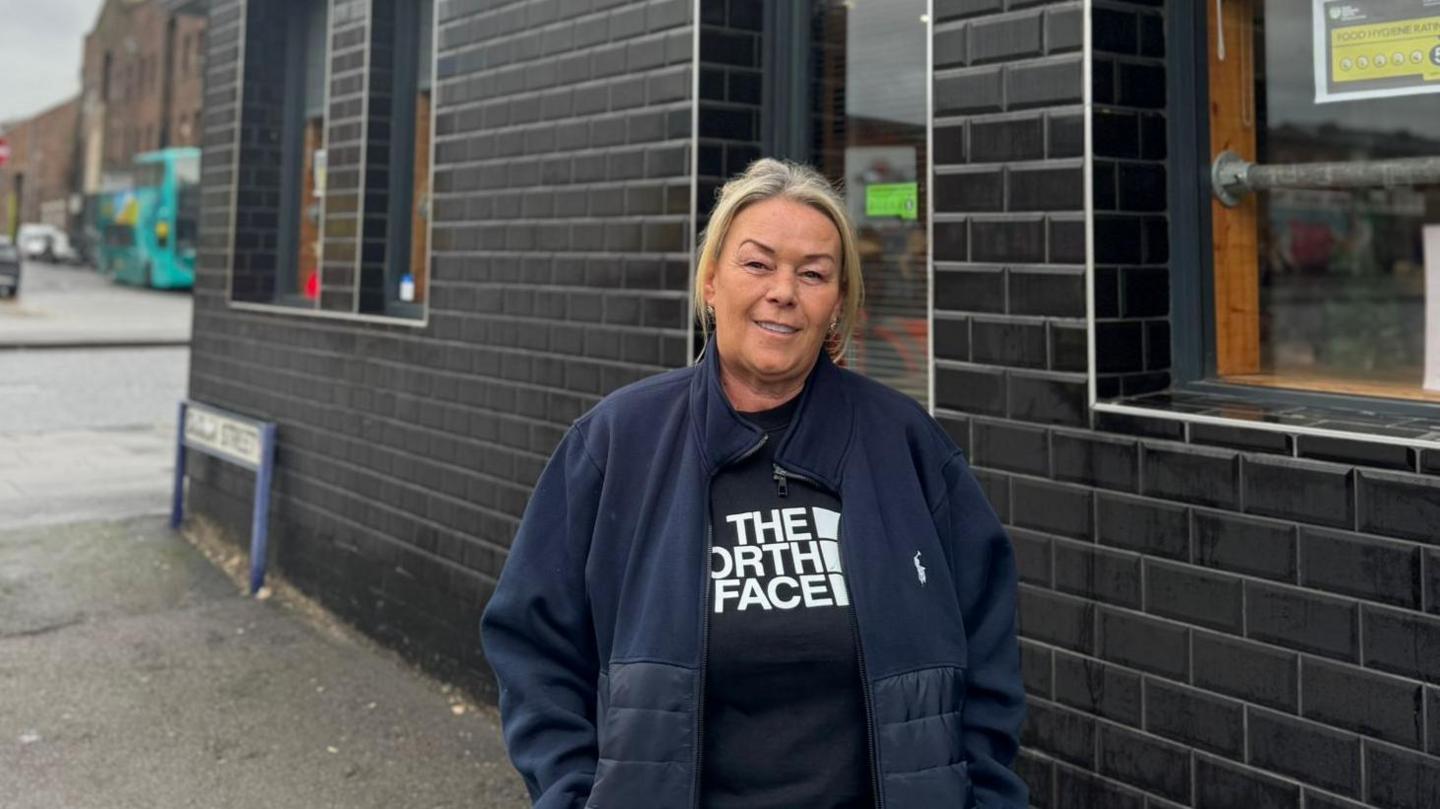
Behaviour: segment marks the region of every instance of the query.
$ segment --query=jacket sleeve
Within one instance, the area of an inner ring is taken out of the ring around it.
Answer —
[[[481,619],[481,638],[485,655],[497,679],[503,732],[510,758],[522,776],[536,809],[582,809],[589,796],[597,763],[596,690],[599,663],[585,580],[585,568],[601,483],[601,471],[586,450],[584,436],[578,424],[568,432],[543,471],[531,497],[496,588]]]
[[[967,691],[962,718],[963,743],[973,787],[974,806],[980,809],[1025,809],[1028,805],[1028,788],[1011,767],[1018,748],[1018,736],[1026,710],[1017,636],[1017,573],[1011,542],[960,452],[956,451],[943,469],[948,494],[934,515],[948,546],[952,578],[958,591],[968,645]]]

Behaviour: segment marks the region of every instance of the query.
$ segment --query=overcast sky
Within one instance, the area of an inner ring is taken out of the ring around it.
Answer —
[[[83,38],[93,25],[103,0],[0,0],[0,66],[0,122],[27,117],[66,100],[80,91],[79,78]]]

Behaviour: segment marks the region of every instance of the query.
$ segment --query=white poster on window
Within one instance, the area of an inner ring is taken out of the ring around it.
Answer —
[[[1319,103],[1401,96],[1440,92],[1440,4],[1433,0],[1314,0],[1313,22],[1315,101]]]
[[[1432,391],[1440,391],[1440,225],[1426,225],[1423,229],[1423,242],[1426,283],[1425,306],[1425,362],[1424,389]]]

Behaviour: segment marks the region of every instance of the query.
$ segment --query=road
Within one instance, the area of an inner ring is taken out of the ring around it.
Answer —
[[[0,299],[0,349],[29,346],[156,345],[188,344],[191,325],[191,299],[188,292],[147,290],[116,284],[87,267],[27,262],[22,271],[21,294],[15,299]]]

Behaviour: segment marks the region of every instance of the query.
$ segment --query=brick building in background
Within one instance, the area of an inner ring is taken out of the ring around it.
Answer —
[[[1440,337],[1424,316],[1425,288],[1440,289],[1440,248],[1431,187],[1281,189],[1221,204],[1209,182],[1211,162],[1225,149],[1260,163],[1393,160],[1435,154],[1436,95],[1381,93],[1313,52],[1329,46],[1307,4],[1004,0],[767,4],[752,0],[439,0],[434,7],[381,0],[212,0],[208,7],[203,227],[190,396],[280,424],[271,556],[282,574],[370,633],[481,694],[493,693],[475,627],[535,478],[566,426],[609,389],[689,360],[696,345],[686,304],[694,240],[715,184],[761,153],[808,159],[845,185],[866,257],[870,304],[852,364],[921,400],[964,449],[1013,538],[1020,565],[1023,662],[1031,709],[1019,764],[1038,807],[1425,809],[1440,805],[1440,374]],[[200,522],[239,539],[247,533],[250,476],[195,457],[189,495]]]
[[[76,136],[79,106],[79,99],[71,99],[25,120],[5,125],[0,135],[5,138],[11,149],[10,161],[0,171],[0,232],[13,238],[15,228],[24,223],[45,223],[64,229],[69,227],[71,198],[76,187],[78,147]]]
[[[204,15],[174,13],[161,0],[104,0],[92,30],[86,36],[83,50],[80,133],[82,161],[81,192],[89,196],[104,188],[106,174],[124,174],[130,170],[135,154],[170,147],[200,145],[205,23]]]

